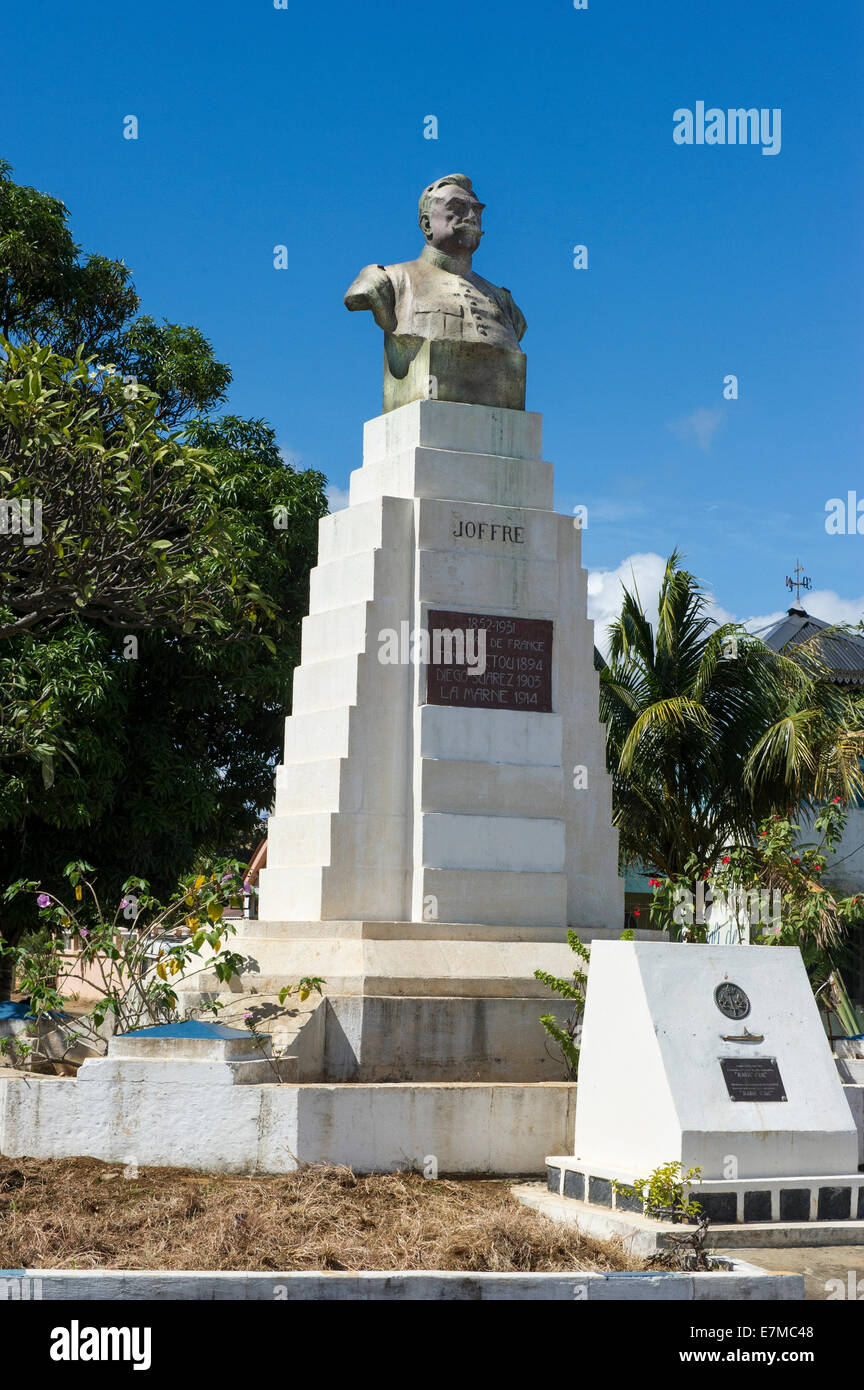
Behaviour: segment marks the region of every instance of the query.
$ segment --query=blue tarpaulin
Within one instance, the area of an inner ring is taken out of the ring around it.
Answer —
[[[118,1036],[133,1037],[152,1037],[226,1040],[236,1038],[249,1038],[249,1031],[233,1029],[228,1026],[195,1020],[188,1020],[183,1022],[172,1023],[133,1030]]]
[[[24,1019],[33,1017],[30,1011],[29,1001],[0,1001],[0,1022],[12,1019]]]

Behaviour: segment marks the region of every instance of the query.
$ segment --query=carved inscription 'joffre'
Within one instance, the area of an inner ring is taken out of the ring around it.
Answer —
[[[553,623],[549,620],[531,619],[430,609],[427,619],[429,630],[466,632],[476,628],[485,630],[485,667],[482,673],[464,663],[429,664],[427,677],[426,703],[478,708],[552,712],[551,690]]]
[[[484,540],[499,541],[503,543],[525,544],[525,526],[509,525],[499,523],[479,522],[459,519],[453,529],[452,535],[454,539]]]

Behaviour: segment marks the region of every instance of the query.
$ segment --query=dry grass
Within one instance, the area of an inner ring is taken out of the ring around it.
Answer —
[[[618,1242],[601,1242],[554,1223],[516,1202],[506,1181],[428,1181],[414,1173],[356,1176],[347,1168],[313,1167],[280,1177],[209,1175],[177,1169],[142,1169],[136,1178],[123,1178],[123,1168],[89,1159],[41,1160],[0,1158],[0,1268],[269,1270],[323,1270],[611,1271],[646,1267],[626,1254]]]

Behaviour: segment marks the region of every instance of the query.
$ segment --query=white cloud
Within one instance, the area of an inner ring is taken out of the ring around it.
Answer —
[[[763,615],[759,615],[742,620],[743,626],[749,631],[755,633],[759,633],[763,630],[772,626],[785,616],[786,610],[777,610],[776,612]]]
[[[815,590],[801,594],[800,601],[790,594],[788,607],[801,606],[812,616],[826,622],[856,624],[864,618],[864,596],[854,599],[845,599],[832,590]],[[774,613],[748,618],[744,625],[752,632],[767,627],[783,618],[788,610],[782,609]]]
[[[631,555],[614,570],[589,570],[587,585],[588,616],[595,622],[595,643],[604,655],[608,652],[607,626],[620,612],[624,587],[637,590],[649,620],[656,626],[657,618],[657,598],[667,560],[654,552]]]
[[[723,412],[718,408],[699,407],[688,415],[669,422],[667,427],[684,442],[695,441],[701,451],[706,454],[709,452],[713,438],[723,421]]]
[[[667,558],[653,552],[629,555],[615,570],[589,570],[587,585],[588,616],[595,622],[595,644],[604,655],[608,654],[607,626],[620,614],[624,586],[632,592],[637,591],[648,620],[656,630],[658,615],[657,603]],[[719,624],[732,621],[732,615],[708,594],[708,613]]]
[[[588,616],[595,622],[595,644],[604,655],[608,654],[607,626],[620,614],[624,586],[631,591],[637,590],[647,617],[656,631],[658,595],[667,559],[651,551],[630,555],[613,570],[591,570],[588,575],[587,592]],[[802,596],[801,603],[812,616],[827,622],[856,624],[864,618],[864,597],[847,600],[831,590],[815,590]],[[786,609],[739,620],[708,593],[707,612],[719,624],[740,620],[749,631],[756,632],[771,626],[785,616]]]
[[[330,483],[327,487],[325,492],[328,502],[330,512],[332,513],[345,508],[349,505],[349,491],[341,489],[337,485]]]

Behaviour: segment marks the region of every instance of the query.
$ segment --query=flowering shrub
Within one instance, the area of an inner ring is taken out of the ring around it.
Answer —
[[[81,861],[68,864],[64,872],[70,887],[71,904],[39,889],[38,881],[20,880],[7,887],[2,898],[8,902],[21,893],[35,893],[41,920],[41,931],[13,946],[0,940],[0,953],[12,956],[19,989],[28,995],[32,1021],[29,1027],[30,1041],[0,1039],[0,1052],[39,1057],[41,1022],[57,1023],[76,978],[96,989],[100,997],[88,1012],[68,1021],[66,1052],[81,1044],[102,1053],[108,1044],[100,1031],[107,1017],[113,1017],[116,1032],[175,1020],[177,997],[172,981],[208,969],[224,984],[245,967],[245,957],[226,948],[226,941],[237,929],[224,916],[225,909],[242,905],[243,867],[238,861],[219,859],[204,872],[181,880],[177,894],[164,906],[152,896],[146,880],[132,876],[123,887],[123,897],[113,911],[103,908],[91,878],[93,867]]]
[[[654,894],[651,910],[651,925],[668,930],[671,936],[688,941],[705,941],[714,906],[724,904],[732,918],[742,924],[745,917],[749,919],[751,941],[755,944],[798,946],[815,989],[823,987],[841,964],[850,926],[864,918],[864,899],[859,895],[839,899],[821,881],[841,839],[847,816],[839,798],[821,808],[812,825],[821,838],[815,843],[800,842],[800,827],[784,817],[774,816],[762,822],[755,843],[727,848],[718,864],[706,867],[691,857],[682,876],[650,879]]]

